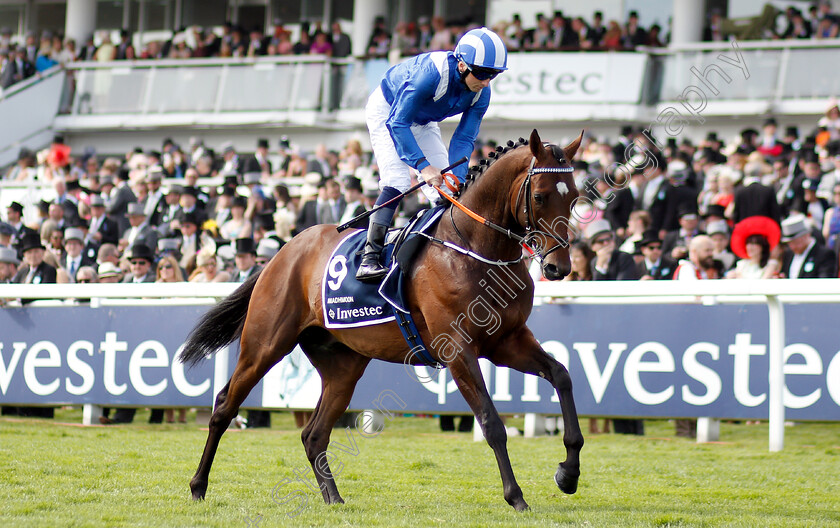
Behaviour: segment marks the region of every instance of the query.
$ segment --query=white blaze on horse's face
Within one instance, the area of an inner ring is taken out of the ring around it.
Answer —
[[[557,190],[561,197],[564,196],[569,193],[569,189],[567,185],[563,182],[561,181],[562,182],[558,182],[556,186]]]

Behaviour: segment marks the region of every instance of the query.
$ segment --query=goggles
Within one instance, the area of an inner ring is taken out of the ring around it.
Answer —
[[[476,79],[480,81],[491,80],[501,73],[501,70],[496,70],[496,69],[467,65],[467,68],[472,74]]]

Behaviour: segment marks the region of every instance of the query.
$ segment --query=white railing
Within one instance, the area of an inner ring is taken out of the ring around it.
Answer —
[[[769,451],[778,451],[783,448],[785,412],[782,395],[785,385],[783,366],[783,352],[785,344],[784,307],[785,302],[808,303],[832,303],[840,300],[840,279],[811,279],[807,280],[749,280],[677,281],[537,282],[535,289],[535,304],[547,302],[564,303],[584,302],[609,304],[658,303],[767,303],[769,318]],[[153,283],[141,285],[130,284],[0,285],[0,298],[51,299],[64,299],[68,302],[75,298],[91,299],[91,306],[122,304],[159,304],[163,298],[170,305],[175,298],[184,303],[210,303],[233,292],[240,285],[235,283],[186,283],[164,284]],[[712,440],[713,432],[698,433],[698,441]]]

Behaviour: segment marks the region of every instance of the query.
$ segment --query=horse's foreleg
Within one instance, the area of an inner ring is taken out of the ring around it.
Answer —
[[[302,432],[301,437],[307,457],[311,465],[317,483],[326,504],[344,503],[338,491],[329,462],[337,454],[327,451],[332,429],[339,418],[346,410],[358,381],[361,377],[370,359],[349,350],[344,351],[332,349],[327,358],[307,350],[307,355],[318,370],[322,380],[322,392],[315,412]],[[348,438],[354,442],[353,431],[348,431]]]
[[[580,470],[579,454],[584,442],[573,397],[571,379],[567,369],[543,350],[529,329],[524,328],[503,342],[495,352],[487,358],[497,365],[507,366],[521,372],[536,375],[548,380],[555,389],[560,400],[564,424],[564,435],[563,440],[567,453],[567,459],[559,465],[555,475],[555,482],[564,493],[571,494],[576,493]]]
[[[288,352],[290,348],[278,356],[269,347],[249,345],[243,338],[240,357],[233,374],[224,389],[218,394],[214,411],[210,420],[208,438],[197,470],[189,485],[194,500],[204,500],[209,480],[209,475],[213,461],[220,439],[239,410],[240,406],[256,384],[274,364]],[[254,348],[257,352],[253,353]]]
[[[493,403],[487,390],[476,358],[462,353],[449,363],[448,367],[462,394],[474,413],[481,427],[488,444],[494,452],[500,472],[505,500],[518,511],[527,510],[528,506],[523,497],[522,491],[515,478],[506,445],[507,435],[504,425]]]

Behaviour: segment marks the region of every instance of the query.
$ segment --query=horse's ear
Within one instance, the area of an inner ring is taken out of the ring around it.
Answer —
[[[564,148],[564,152],[567,160],[572,161],[581,143],[583,136],[583,130],[579,137],[571,143]]]
[[[529,143],[530,149],[534,157],[538,159],[540,158],[544,151],[541,139],[536,129],[533,129],[529,139]]]

